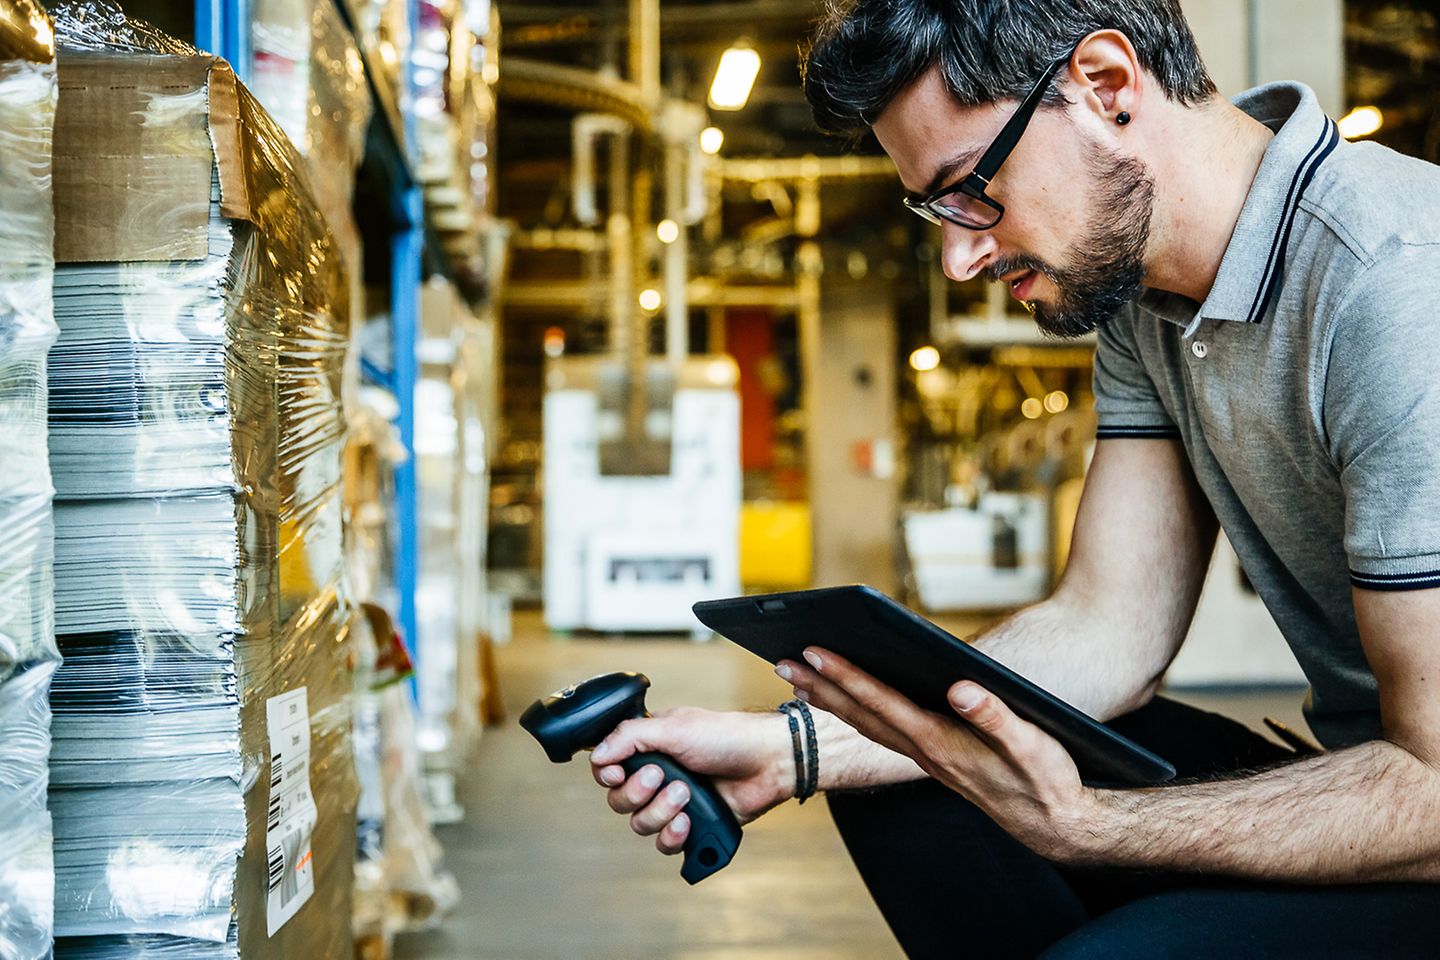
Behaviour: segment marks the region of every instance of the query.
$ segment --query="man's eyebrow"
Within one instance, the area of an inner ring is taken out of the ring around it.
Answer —
[[[970,148],[960,153],[943,163],[920,193],[907,193],[908,198],[913,202],[919,202],[945,186],[954,176],[956,172],[970,164],[983,152],[983,148]]]

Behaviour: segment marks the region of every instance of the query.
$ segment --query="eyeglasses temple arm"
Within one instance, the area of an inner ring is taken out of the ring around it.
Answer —
[[[991,145],[977,163],[973,172],[988,184],[1019,141],[1057,71],[1069,62],[1078,48],[1078,44],[1064,55],[1051,62],[1040,79],[1025,98]]]

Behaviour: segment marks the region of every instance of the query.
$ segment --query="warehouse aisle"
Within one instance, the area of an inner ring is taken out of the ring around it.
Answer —
[[[731,867],[691,889],[677,877],[678,862],[663,859],[605,806],[602,794],[578,760],[567,766],[551,765],[514,720],[531,699],[577,680],[611,670],[637,670],[652,678],[651,709],[688,703],[715,708],[768,706],[786,698],[790,691],[763,663],[724,641],[701,643],[664,639],[567,639],[548,636],[537,613],[521,612],[516,618],[514,642],[497,653],[509,718],[503,727],[487,731],[459,788],[466,821],[438,832],[462,891],[461,906],[436,930],[398,938],[397,960],[775,960],[810,957],[832,960],[888,960],[902,956],[851,866],[820,798],[802,807],[789,803],[747,828],[745,843]],[[1298,692],[1287,690],[1253,694],[1186,695],[1186,699],[1257,725],[1266,714],[1300,725]],[[955,632],[969,632],[977,622],[946,622]]]

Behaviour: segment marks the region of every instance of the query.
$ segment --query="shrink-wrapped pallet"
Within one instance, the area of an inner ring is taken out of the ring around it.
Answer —
[[[339,470],[345,431],[338,386],[349,329],[345,267],[291,142],[223,63],[125,18],[110,4],[73,4],[57,10],[60,91],[56,127],[56,316],[61,333],[52,353],[50,423],[56,485],[56,596],[59,640],[69,658],[55,678],[51,803],[56,823],[56,952],[61,957],[347,958],[356,806]]]

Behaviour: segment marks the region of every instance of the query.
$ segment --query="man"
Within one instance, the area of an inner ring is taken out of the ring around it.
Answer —
[[[1100,431],[1066,571],[1054,595],[977,638],[979,648],[1175,762],[1183,779],[1163,788],[1119,791],[1087,787],[1060,745],[971,682],[951,688],[952,716],[923,711],[822,648],[776,670],[816,707],[821,784],[851,855],[909,956],[1188,957],[1435,956],[1440,950],[1440,477],[1440,346],[1433,309],[1440,278],[1440,169],[1371,144],[1344,144],[1306,87],[1276,83],[1227,102],[1217,96],[1175,0],[860,0],[828,16],[806,58],[806,89],[820,125],[836,133],[873,133],[897,166],[911,209],[941,224],[946,274],[960,282],[983,273],[1008,283],[1043,328],[1064,337],[1098,329],[1095,382]],[[1190,624],[1219,521],[1313,685],[1306,715],[1325,752],[1292,753],[1228,720],[1154,696]],[[616,761],[638,749],[658,749],[711,776],[743,821],[791,796],[796,782],[786,717],[687,710],[624,724],[592,757],[614,807],[668,854],[680,850],[688,829],[683,785],[658,793],[646,770],[626,781]]]

